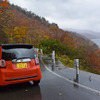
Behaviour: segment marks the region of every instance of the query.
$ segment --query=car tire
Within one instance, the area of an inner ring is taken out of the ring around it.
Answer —
[[[40,79],[39,81],[33,81],[34,83],[34,85],[38,85],[40,83]]]

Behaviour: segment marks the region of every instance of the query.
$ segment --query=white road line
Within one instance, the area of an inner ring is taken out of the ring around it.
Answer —
[[[79,86],[88,90],[92,91],[93,92],[97,92],[95,93],[100,94],[100,91],[99,91],[95,89],[93,89],[84,85],[80,84],[70,80],[69,79],[62,76],[50,70],[45,64],[41,58],[41,61],[46,69],[53,74],[59,77],[60,78],[61,78],[69,82]]]

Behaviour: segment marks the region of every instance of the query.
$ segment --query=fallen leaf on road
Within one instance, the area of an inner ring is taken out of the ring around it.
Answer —
[[[62,93],[59,93],[59,95],[62,95]]]
[[[26,92],[28,92],[27,88],[25,91]]]

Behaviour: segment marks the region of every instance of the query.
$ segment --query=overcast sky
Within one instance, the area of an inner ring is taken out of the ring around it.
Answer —
[[[13,4],[18,5],[22,7],[22,8],[26,8],[29,11],[31,11],[36,14],[42,17],[45,17],[50,23],[54,22],[57,23],[60,28],[65,29],[72,29],[87,30],[91,30],[96,32],[100,32],[100,0],[9,0],[11,4],[12,3],[15,3]]]

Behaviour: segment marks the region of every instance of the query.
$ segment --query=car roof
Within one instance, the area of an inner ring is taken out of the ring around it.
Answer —
[[[34,46],[31,44],[0,44],[0,46],[2,46],[4,48],[32,48]]]

